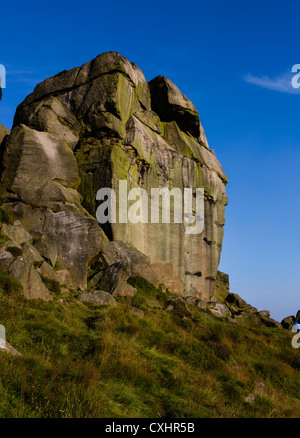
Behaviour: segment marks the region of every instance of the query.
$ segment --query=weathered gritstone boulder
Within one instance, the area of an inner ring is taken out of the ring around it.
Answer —
[[[103,290],[116,296],[121,296],[134,297],[137,292],[137,290],[126,282],[129,277],[128,266],[125,261],[120,261],[103,269],[92,278],[90,282],[93,287],[101,288]]]
[[[50,264],[44,261],[43,261],[39,267],[38,266],[37,270],[41,276],[42,277],[46,278],[51,280],[58,281],[58,277],[57,274],[51,266]]]
[[[138,317],[143,318],[145,316],[143,310],[137,308],[133,306],[129,306],[129,309],[130,313],[131,313],[137,316]]]
[[[228,293],[228,294],[225,299],[224,303],[228,306],[232,314],[236,315],[240,315],[242,313],[253,313],[258,314],[258,310],[250,305],[237,294],[233,293]]]
[[[219,317],[231,317],[231,313],[229,309],[225,304],[216,302],[210,302],[208,305],[209,310],[216,316]]]
[[[261,322],[268,327],[279,328],[279,329],[282,328],[282,325],[277,321],[269,317],[265,317],[261,316]]]
[[[103,305],[117,306],[117,302],[113,296],[109,293],[104,291],[98,290],[94,290],[96,291],[82,293],[80,297],[81,301],[85,302],[89,302],[94,304]]]
[[[148,282],[158,286],[158,281],[156,276],[151,266],[150,262],[149,257],[132,247],[128,245],[121,241],[115,241],[111,242],[103,242],[102,251],[104,258],[109,266],[120,261],[126,266],[127,278],[132,277],[142,277],[148,281]]]
[[[203,300],[199,299],[194,296],[189,296],[191,297],[187,297],[186,300],[187,304],[197,307],[203,310],[207,309],[206,308],[206,304]]]
[[[227,297],[225,298],[224,303],[230,311],[233,317],[232,321],[236,320],[240,321],[244,321],[248,320],[256,324],[262,323],[268,327],[280,328],[282,327],[280,323],[270,317],[270,313],[267,309],[259,312],[256,308],[247,303],[237,294],[233,293],[228,293]]]
[[[291,316],[285,317],[281,322],[282,327],[285,329],[289,330],[294,326],[295,322],[295,318],[292,314]]]
[[[191,315],[191,313],[187,306],[187,305],[183,298],[182,298],[178,296],[168,298],[167,306],[166,310],[173,311],[179,316],[182,317],[186,317]]]
[[[227,178],[213,152],[209,150],[207,140],[196,109],[190,100],[168,79],[160,76],[148,84],[140,69],[116,52],[107,52],[78,68],[62,72],[38,85],[17,109],[12,131],[5,144],[0,196],[11,203],[5,206],[34,238],[34,247],[57,270],[69,269],[73,287],[85,289],[87,270],[102,252],[113,253],[103,245],[107,240],[120,241],[148,256],[151,263],[139,263],[140,268],[134,269],[135,262],[129,263],[131,274],[144,276],[148,281],[161,283],[175,293],[197,297],[207,301],[215,297],[215,284],[222,245],[225,206],[227,202],[225,187]],[[146,189],[150,201],[151,188],[204,188],[205,204],[204,231],[200,234],[187,234],[187,224],[160,223],[114,223],[103,226],[106,237],[95,219],[97,206],[96,193],[103,187],[114,188],[118,196],[119,180],[127,180],[128,190],[140,187]],[[135,292],[127,290],[126,275],[118,275],[117,287],[106,290],[103,286],[109,287],[107,277],[102,271],[95,286],[107,292],[123,294]],[[124,259],[124,248],[119,247],[120,254],[108,263],[114,265]],[[127,257],[137,257],[127,251]]]
[[[47,288],[43,282],[39,274],[32,263],[26,258],[21,255],[13,260],[8,269],[8,273],[23,286],[23,291],[25,296],[30,299],[35,298],[39,298],[45,300],[52,300],[52,297]]]
[[[264,318],[270,318],[270,311],[266,310],[261,310],[263,311],[259,311],[260,316]]]
[[[286,329],[290,330],[296,323],[300,323],[300,310],[298,310],[296,316],[292,315],[284,318],[281,322],[282,327],[285,329]]]
[[[4,224],[1,229],[2,233],[15,242],[19,244],[22,244],[28,242],[32,240],[32,236],[28,233],[20,223],[19,221],[15,221],[14,225],[10,225]]]

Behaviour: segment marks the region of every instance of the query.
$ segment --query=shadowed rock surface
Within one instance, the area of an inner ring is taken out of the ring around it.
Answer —
[[[1,146],[1,145],[4,139],[8,134],[9,136],[10,131],[4,126],[1,123],[0,125],[0,148]]]

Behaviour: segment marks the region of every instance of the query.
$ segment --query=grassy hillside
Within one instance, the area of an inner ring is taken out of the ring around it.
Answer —
[[[193,316],[182,319],[176,312],[147,306],[147,298],[157,299],[164,307],[168,296],[140,279],[130,280],[139,291],[133,301],[120,298],[118,307],[98,306],[82,303],[73,295],[64,296],[57,290],[53,302],[25,299],[20,292],[18,285],[1,272],[0,279],[0,323],[6,326],[7,341],[23,354],[20,358],[1,351],[0,384],[0,417],[300,417],[299,385],[300,351],[291,348],[291,334],[278,329],[242,324],[236,324],[221,320],[195,307],[190,307]],[[128,310],[131,305],[143,309],[145,316],[140,318]],[[244,400],[250,393],[254,394],[254,403],[248,403]]]

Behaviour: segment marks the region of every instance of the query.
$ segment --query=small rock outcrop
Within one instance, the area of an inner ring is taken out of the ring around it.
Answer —
[[[289,330],[294,326],[295,322],[295,318],[292,314],[291,316],[285,317],[281,322],[282,327],[285,329]]]
[[[217,302],[210,302],[208,306],[209,310],[216,316],[221,317],[231,317],[231,313],[229,309],[225,304]]]
[[[288,330],[292,329],[292,328],[296,323],[300,324],[300,310],[298,310],[296,316],[292,315],[289,316],[284,318],[281,322],[281,324],[283,328]]]
[[[175,311],[176,314],[181,317],[186,317],[191,315],[191,313],[184,299],[178,296],[174,296],[169,298],[167,304],[167,310],[170,311]]]

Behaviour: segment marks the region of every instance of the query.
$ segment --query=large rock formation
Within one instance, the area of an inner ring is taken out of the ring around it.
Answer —
[[[29,233],[32,238],[31,244],[54,269],[69,270],[73,287],[85,290],[88,268],[101,254],[105,254],[108,240],[120,241],[148,256],[146,263],[141,255],[135,257],[141,261],[140,273],[147,272],[148,278],[154,282],[163,284],[175,293],[211,300],[215,294],[215,283],[222,245],[225,206],[227,202],[225,188],[227,178],[214,154],[209,148],[197,110],[189,99],[167,78],[159,76],[148,84],[141,70],[117,53],[109,51],[80,67],[65,71],[40,83],[17,109],[12,131],[4,143],[3,171],[1,178],[1,198],[5,200],[5,208]],[[101,229],[95,218],[98,205],[96,194],[99,189],[106,187],[114,188],[118,196],[119,180],[126,180],[129,189],[141,187],[150,195],[151,188],[204,188],[205,204],[204,231],[200,234],[186,234],[186,223],[107,223]],[[124,247],[109,263],[115,264],[124,257]],[[11,265],[6,260],[5,266],[8,270]],[[135,271],[131,266],[126,275]],[[130,257],[130,250],[126,251],[126,258]]]

